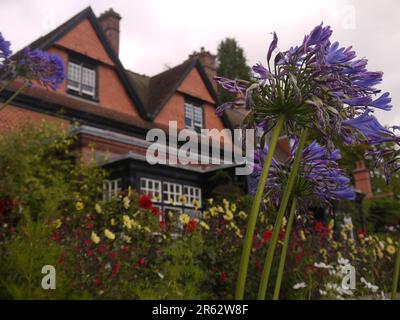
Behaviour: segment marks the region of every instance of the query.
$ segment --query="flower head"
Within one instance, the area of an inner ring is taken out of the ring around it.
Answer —
[[[141,195],[139,201],[139,206],[144,209],[148,209],[152,208],[152,202],[149,196],[145,195]]]
[[[10,42],[5,40],[1,32],[0,33],[0,59],[7,59],[12,53],[11,49],[10,48]],[[0,65],[1,67],[1,63]]]
[[[59,56],[37,49],[32,49],[26,48],[23,52],[22,58],[17,61],[17,74],[25,79],[29,85],[35,80],[44,86],[56,90],[65,79],[64,68],[64,62]]]
[[[111,240],[114,240],[115,238],[115,234],[108,229],[105,229],[104,234],[106,237],[107,238]]]

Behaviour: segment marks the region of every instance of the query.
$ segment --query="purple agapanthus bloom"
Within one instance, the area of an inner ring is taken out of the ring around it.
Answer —
[[[5,40],[1,32],[0,33],[0,59],[5,59],[9,58],[12,53],[11,49],[10,48],[10,42]]]
[[[59,56],[42,51],[38,49],[31,50],[27,47],[23,53],[23,57],[17,62],[17,71],[18,75],[24,78],[30,85],[33,81],[37,81],[45,86],[56,90],[60,84],[64,81],[65,77],[64,70],[64,62]]]
[[[267,62],[269,62],[272,54],[275,49],[276,49],[278,40],[276,32],[273,32],[273,39],[271,43],[270,44],[269,49],[267,53]]]
[[[356,57],[356,55],[355,51],[351,51],[352,47],[344,48],[339,48],[339,42],[335,42],[329,47],[328,52],[326,56],[326,62],[330,64],[342,64],[346,63],[350,61]]]
[[[388,96],[391,95],[387,92],[386,92],[383,94],[378,98],[371,103],[370,106],[381,109],[386,111],[390,111],[392,107],[390,104],[391,102],[391,98]]]
[[[336,149],[331,153],[326,146],[322,146],[315,141],[303,150],[301,164],[297,175],[292,194],[298,197],[298,201],[300,205],[306,208],[313,205],[322,205],[332,206],[334,201],[344,199],[351,200],[355,200],[355,192],[353,188],[349,186],[350,180],[339,167],[337,161],[340,157],[340,152]],[[291,150],[291,154],[285,162],[280,163],[274,159],[272,163],[272,169],[269,174],[265,188],[265,193],[271,200],[274,204],[279,204],[285,186],[287,181],[297,147],[297,143],[295,143]],[[251,176],[250,193],[254,194],[261,174],[263,163],[268,151],[267,146],[262,150],[258,149],[255,154],[255,165],[253,173]]]

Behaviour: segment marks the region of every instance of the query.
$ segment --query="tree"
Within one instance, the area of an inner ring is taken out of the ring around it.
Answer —
[[[217,57],[217,75],[219,76],[226,77],[232,79],[237,79],[250,80],[250,68],[247,64],[245,54],[243,49],[242,49],[234,38],[227,38],[222,40],[218,46]],[[234,96],[225,90],[220,90],[219,95],[221,101],[224,102],[232,100]]]

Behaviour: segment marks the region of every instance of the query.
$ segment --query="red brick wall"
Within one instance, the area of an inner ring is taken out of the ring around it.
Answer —
[[[186,78],[179,87],[178,91],[185,93],[211,103],[212,105],[214,102],[213,98],[210,95],[199,73],[196,68],[193,68],[192,70]]]
[[[355,188],[360,191],[366,195],[366,198],[369,198],[373,196],[371,181],[369,172],[365,165],[364,161],[361,160],[356,162],[356,167],[353,173],[355,184]]]
[[[112,61],[101,43],[89,21],[85,19],[58,41],[57,44],[70,49],[74,51],[93,58],[109,65],[113,65]]]
[[[0,132],[4,133],[13,131],[17,130],[22,126],[30,122],[38,122],[44,120],[54,124],[56,123],[65,128],[67,128],[69,122],[66,120],[36,112],[23,109],[15,106],[10,105],[3,109],[0,113]]]

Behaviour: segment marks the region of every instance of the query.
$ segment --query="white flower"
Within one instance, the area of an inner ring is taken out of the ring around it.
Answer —
[[[314,267],[318,268],[329,269],[334,268],[330,265],[326,265],[326,264],[322,262],[320,263],[314,263]]]
[[[369,289],[374,293],[376,293],[379,289],[379,287],[370,283],[363,277],[360,278],[361,283],[362,283]]]
[[[323,290],[321,290],[320,288],[319,293],[323,296],[327,295],[327,292]]]
[[[299,283],[298,283],[293,286],[293,289],[297,290],[302,288],[306,288],[308,286],[303,282]]]
[[[338,263],[345,266],[349,265],[349,261],[348,259],[340,258],[338,259]]]

